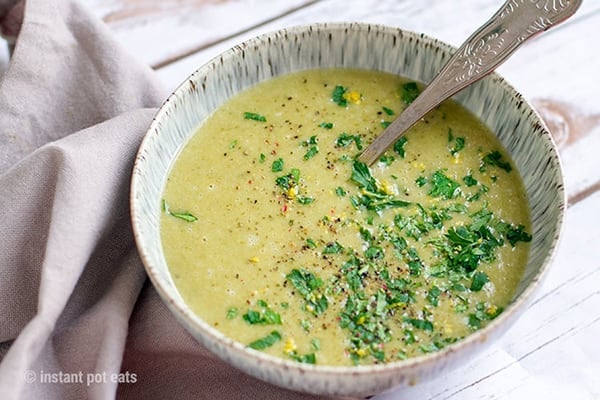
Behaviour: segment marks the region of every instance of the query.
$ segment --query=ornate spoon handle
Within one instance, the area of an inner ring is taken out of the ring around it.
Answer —
[[[427,113],[443,101],[491,72],[506,59],[525,41],[536,34],[544,31],[573,15],[581,4],[582,0],[508,0],[488,21],[466,40],[432,81],[414,101],[359,156],[359,160],[369,165],[376,160],[413,125]]]

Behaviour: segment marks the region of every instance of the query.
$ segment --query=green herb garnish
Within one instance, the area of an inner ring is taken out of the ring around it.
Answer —
[[[301,363],[314,364],[316,364],[316,357],[315,353],[311,353],[303,355],[299,355],[296,351],[293,351],[287,354],[292,358],[292,359]]]
[[[356,160],[353,164],[351,179],[354,182],[360,187],[365,189],[370,192],[375,193],[378,191],[378,186],[377,182],[370,172],[369,168],[366,164]]]
[[[238,316],[239,312],[238,308],[234,307],[227,309],[227,311],[226,318],[229,320],[234,319]]]
[[[259,311],[250,309],[247,313],[242,316],[244,320],[248,323],[252,325],[260,324],[261,325],[281,325],[282,322],[280,314],[272,310],[264,300],[258,300],[256,304],[260,307]]]
[[[188,211],[171,211],[166,201],[166,200],[163,199],[162,204],[164,213],[173,217],[181,219],[187,222],[195,222],[199,219]]]
[[[463,182],[469,187],[471,187],[477,185],[478,181],[471,175],[473,174],[469,174],[464,177],[463,178]]]
[[[400,94],[401,98],[406,105],[410,104],[417,98],[420,93],[419,89],[416,82],[407,82],[401,86],[400,90]]]
[[[487,282],[489,282],[489,277],[484,272],[478,271],[474,274],[470,288],[470,290],[475,291],[480,291]]]
[[[344,96],[347,90],[348,89],[344,87],[339,85],[334,88],[334,89],[332,93],[331,98],[333,102],[340,106],[345,107],[347,106],[347,100]]]
[[[427,320],[421,319],[412,318],[404,317],[403,321],[408,323],[418,329],[426,330],[427,331],[433,331],[434,329],[433,323]]]
[[[328,308],[328,301],[326,296],[320,292],[320,289],[323,285],[323,281],[311,272],[306,270],[294,269],[286,276],[286,280],[290,282],[303,297],[306,302],[305,309],[315,315],[321,314]]]
[[[252,120],[262,122],[267,122],[266,117],[260,114],[251,112],[244,112],[243,117],[244,115],[244,119]]]
[[[408,140],[405,136],[403,136],[395,142],[393,146],[393,150],[402,158],[405,158],[405,151],[404,147]]]
[[[427,299],[429,303],[436,307],[438,306],[439,302],[439,296],[441,295],[442,291],[440,288],[434,285],[431,288],[428,292]]]
[[[450,199],[454,198],[458,195],[460,186],[457,182],[453,180],[446,176],[442,170],[438,170],[434,172],[429,180],[432,186],[430,191],[428,194],[433,197],[441,197],[445,199]]]
[[[465,143],[466,145],[465,139],[462,137],[458,137],[454,138],[454,146],[450,149],[450,153],[454,156],[459,152],[465,148]]]
[[[338,254],[342,253],[344,248],[341,244],[336,241],[334,242],[327,243],[323,251],[323,254]]]
[[[525,227],[523,225],[519,225],[516,227],[511,226],[507,231],[505,235],[510,244],[514,247],[518,241],[525,242],[530,242],[532,239],[532,235],[524,231]]]
[[[389,116],[391,116],[395,114],[393,110],[384,106],[383,108],[382,108],[385,113]]]
[[[346,147],[352,143],[355,143],[358,150],[362,150],[363,146],[362,145],[362,140],[360,136],[358,135],[351,135],[344,132],[336,139],[335,144],[336,147]]]
[[[283,171],[284,167],[284,160],[281,158],[277,158],[279,159],[274,160],[271,168],[272,172],[279,172]]]
[[[281,340],[282,336],[279,331],[274,330],[268,335],[262,338],[252,342],[247,346],[256,350],[263,350],[273,345]]]
[[[505,160],[500,152],[496,150],[489,153],[484,156],[482,160],[483,165],[479,168],[481,172],[485,171],[485,166],[495,166],[506,171],[507,173],[512,171],[512,167],[509,162]]]

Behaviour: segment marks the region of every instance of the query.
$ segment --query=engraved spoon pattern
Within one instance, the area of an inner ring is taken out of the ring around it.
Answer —
[[[369,165],[374,162],[413,125],[422,118],[425,114],[456,93],[490,73],[513,53],[525,41],[535,35],[565,20],[574,14],[581,4],[583,0],[508,0],[502,6],[488,21],[469,37],[416,99],[359,155],[358,160]]]

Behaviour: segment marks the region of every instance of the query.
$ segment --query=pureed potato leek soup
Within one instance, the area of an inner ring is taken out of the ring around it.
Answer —
[[[499,315],[512,297],[527,261],[530,223],[527,200],[520,177],[503,147],[481,122],[455,102],[445,102],[411,130],[370,168],[355,158],[419,93],[419,86],[414,82],[378,72],[336,69],[300,72],[266,81],[234,97],[214,112],[187,144],[172,167],[164,194],[161,233],[166,259],[178,290],[194,312],[226,335],[250,347],[286,359],[322,365],[348,365],[384,363],[435,352],[477,330]]]

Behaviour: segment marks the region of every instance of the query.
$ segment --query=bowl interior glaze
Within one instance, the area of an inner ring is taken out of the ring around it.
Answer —
[[[302,364],[269,356],[247,348],[229,339],[197,317],[182,300],[171,278],[162,250],[159,227],[162,194],[169,168],[188,139],[214,110],[237,93],[261,81],[283,74],[306,69],[340,67],[371,69],[397,74],[427,83],[449,58],[455,49],[435,39],[390,27],[353,23],[336,23],[295,27],[264,35],[234,47],[198,69],[168,98],[155,117],[139,150],[133,172],[131,192],[131,206],[133,227],[138,249],[152,283],[175,316],[201,343],[224,360],[254,376],[280,386],[317,394],[353,396],[374,394],[396,386],[422,381],[446,368],[468,359],[469,355],[480,350],[492,339],[504,332],[525,309],[554,255],[562,225],[566,201],[560,162],[556,147],[543,122],[525,99],[499,76],[494,73],[453,97],[481,119],[498,137],[510,154],[523,178],[531,208],[533,238],[528,265],[512,302],[501,315],[486,327],[463,340],[436,353],[384,365],[352,367],[333,367]]]

